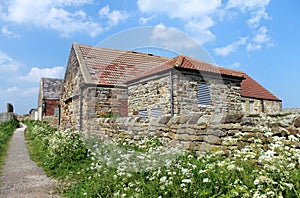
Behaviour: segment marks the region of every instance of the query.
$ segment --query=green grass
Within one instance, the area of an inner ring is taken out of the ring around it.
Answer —
[[[269,150],[265,150],[262,142],[258,140],[241,150],[232,150],[227,157],[217,152],[199,156],[192,152],[183,152],[172,156],[173,150],[164,150],[161,144],[158,140],[146,137],[138,141],[127,140],[120,137],[107,145],[94,139],[85,142],[80,135],[73,131],[57,131],[45,123],[37,122],[27,122],[26,136],[29,142],[31,156],[52,176],[59,180],[61,184],[60,192],[67,197],[191,197],[300,197],[300,170],[299,166],[300,152],[297,146],[300,141],[300,136],[279,137],[273,136],[273,142],[268,145]],[[270,130],[268,136],[272,135]]]
[[[0,122],[0,176],[1,174],[3,169],[3,165],[5,161],[7,149],[8,149],[8,145],[11,138],[15,129],[17,128],[19,123],[18,122],[17,120],[11,120],[13,121],[4,122]]]

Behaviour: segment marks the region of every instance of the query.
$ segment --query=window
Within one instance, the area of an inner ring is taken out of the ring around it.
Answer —
[[[161,117],[162,115],[162,108],[153,108],[155,109],[151,109],[151,117]]]
[[[138,112],[138,116],[141,117],[147,117],[148,115],[147,110],[139,110]]]
[[[198,83],[197,86],[198,86],[197,95],[198,104],[205,105],[211,105],[210,88],[208,84],[204,83]]]

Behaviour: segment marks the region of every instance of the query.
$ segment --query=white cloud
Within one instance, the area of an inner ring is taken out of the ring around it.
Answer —
[[[38,86],[33,88],[22,88],[22,89],[18,87],[14,86],[13,87],[9,87],[5,89],[1,90],[0,89],[0,94],[3,95],[11,95],[15,97],[28,97],[33,95],[37,95],[39,91],[39,87]]]
[[[122,21],[126,20],[129,16],[129,15],[126,11],[122,11],[116,10],[110,11],[110,9],[109,5],[106,5],[106,6],[99,10],[99,14],[101,18],[107,18],[108,20],[108,25],[111,26],[115,26],[119,24]]]
[[[143,25],[145,25],[151,20],[156,17],[154,14],[153,16],[147,17],[142,17],[139,19],[139,23]]]
[[[57,78],[62,78],[64,73],[64,67],[56,66],[58,67],[49,68],[45,68],[41,69],[36,67],[31,68],[31,70],[28,74],[24,76],[20,76],[19,79],[31,82],[39,82],[42,77]]]
[[[265,19],[267,20],[271,19],[268,14],[265,10],[265,8],[262,8],[256,11],[253,11],[251,14],[252,18],[248,19],[247,22],[249,27],[252,28],[257,28],[259,26],[261,19]]]
[[[21,36],[18,34],[14,33],[14,32],[9,30],[7,27],[8,26],[3,26],[5,27],[2,27],[1,31],[4,36],[11,38],[18,38]]]
[[[172,18],[177,18],[188,19],[201,17],[211,13],[216,12],[214,11],[222,5],[222,4],[221,0],[184,0],[180,1],[176,0],[163,0],[165,1],[157,0],[138,0],[137,3],[140,10],[142,12],[152,13],[157,12],[162,12],[166,13]]]
[[[209,17],[202,17],[201,20],[197,20],[197,21],[194,20],[187,23],[184,27],[186,31],[190,32],[190,33],[194,39],[195,38],[200,44],[211,41],[215,39],[215,35],[208,29],[214,25],[214,21]]]
[[[262,19],[264,19],[269,20],[270,18],[267,12],[266,13],[266,8],[269,4],[270,0],[229,0],[227,3],[227,7],[228,9],[232,8],[236,8],[241,10],[244,12],[249,11],[251,15],[251,18],[247,20],[248,26],[251,28],[258,28]]]
[[[239,40],[232,43],[224,47],[220,48],[215,48],[214,51],[215,54],[223,56],[227,56],[228,55],[234,51],[240,46],[246,45],[246,43],[248,39],[248,37],[243,37],[239,39]]]
[[[4,77],[11,74],[16,72],[21,64],[20,63],[16,61],[5,53],[0,51],[0,77],[2,76]]]
[[[244,11],[247,10],[252,10],[258,8],[266,7],[269,4],[270,0],[228,0],[227,4],[227,8],[238,8]]]
[[[152,32],[150,39],[152,41],[153,45],[157,45],[165,47],[168,49],[171,49],[175,51],[179,51],[186,48],[193,48],[197,46],[197,43],[192,39],[184,34],[180,32],[176,29],[171,27],[172,28],[168,28],[163,25],[164,24],[160,24],[156,26],[155,26]]]
[[[240,68],[240,66],[241,66],[239,62],[236,62],[234,63],[230,65],[229,64],[229,68],[234,69]]]
[[[274,46],[274,44],[271,39],[268,35],[268,29],[264,26],[259,28],[255,36],[247,46],[247,51],[254,51],[259,50],[265,45],[270,46],[270,47]]]
[[[74,12],[70,12],[65,9],[66,6],[79,6],[93,2],[90,0],[77,0],[73,1],[69,0],[46,0],[42,1],[30,0],[13,0],[6,4],[6,13],[2,14],[2,18],[7,21],[13,22],[21,24],[32,24],[36,26],[53,29],[59,32],[66,37],[75,32],[86,33],[92,36],[96,36],[101,33],[103,29],[99,23],[92,20],[82,11],[78,9]]]
[[[26,97],[37,96],[39,92],[39,87],[37,86],[38,87],[30,88],[29,88],[21,90],[20,94],[22,97]]]
[[[142,13],[149,13],[154,14],[158,13],[163,13],[167,15],[171,18],[181,19],[185,23],[184,28],[185,32],[189,33],[193,38],[201,44],[211,41],[215,39],[214,33],[209,29],[215,25],[212,16],[219,12],[219,8],[223,5],[221,0],[184,0],[180,1],[174,0],[167,0],[163,1],[157,0],[138,0],[137,4],[139,8]],[[150,18],[141,18],[140,21],[142,24],[148,21]]]

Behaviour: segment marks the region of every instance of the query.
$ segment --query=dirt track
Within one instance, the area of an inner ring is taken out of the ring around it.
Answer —
[[[46,198],[50,197],[57,198],[61,196],[50,194],[50,191],[54,188],[55,184],[54,180],[47,177],[43,170],[39,167],[30,159],[28,151],[25,142],[24,136],[24,132],[25,126],[23,124],[22,128],[18,128],[14,133],[8,149],[6,161],[3,168],[3,173],[1,177],[0,198]]]

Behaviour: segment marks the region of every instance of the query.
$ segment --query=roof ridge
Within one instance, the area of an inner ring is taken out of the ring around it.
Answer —
[[[100,50],[104,50],[109,52],[113,52],[128,53],[138,54],[148,56],[160,58],[164,58],[169,59],[168,57],[156,55],[155,54],[151,54],[137,51],[126,50],[118,49],[114,49],[105,47],[95,46],[88,45],[74,42],[73,44],[77,44],[80,48],[80,46],[87,47],[93,49]]]

